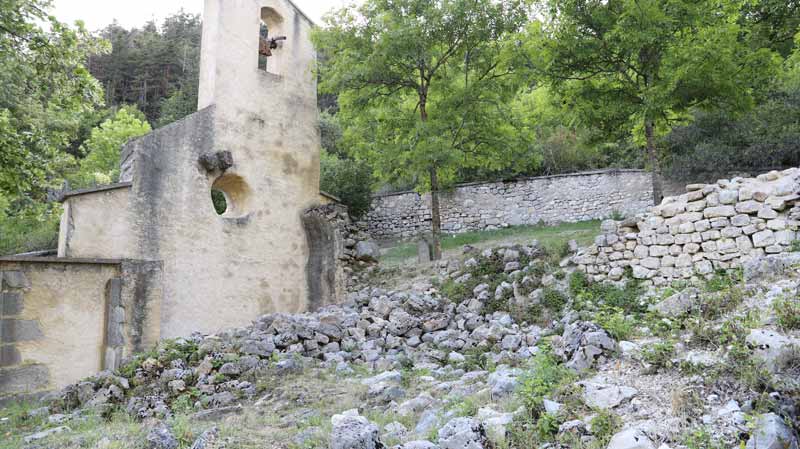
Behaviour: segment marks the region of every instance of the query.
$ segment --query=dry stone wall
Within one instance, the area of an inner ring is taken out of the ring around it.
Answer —
[[[572,260],[584,271],[598,280],[621,280],[627,267],[631,267],[633,276],[659,286],[673,280],[709,276],[716,270],[738,267],[745,261],[761,255],[786,252],[798,237],[800,214],[800,169],[793,168],[782,171],[774,171],[751,178],[737,178],[721,180],[714,184],[692,184],[686,186],[686,193],[672,197],[666,197],[659,206],[654,207],[648,212],[620,222],[609,220],[602,222],[602,234],[596,237],[594,245],[579,250]]]
[[[450,233],[495,229],[511,225],[528,225],[542,222],[549,223],[572,222],[609,217],[616,213],[628,216],[641,212],[652,204],[652,190],[649,173],[639,170],[608,170],[496,182],[459,185],[454,190],[441,194],[442,231]],[[375,197],[365,221],[370,234],[376,238],[389,239],[410,237],[430,230],[430,194],[421,195],[413,191]]]

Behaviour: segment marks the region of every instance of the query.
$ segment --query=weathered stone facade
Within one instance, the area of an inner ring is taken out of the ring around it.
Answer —
[[[354,282],[353,272],[362,265],[377,262],[377,260],[367,260],[357,252],[357,246],[371,243],[369,235],[351,220],[346,206],[338,203],[331,203],[311,208],[304,212],[302,219],[310,255],[306,267],[309,296],[310,299],[308,309],[314,311],[331,304],[342,303],[345,299],[345,293]]]
[[[159,307],[161,296],[160,280],[161,268],[160,263],[99,259],[72,259],[45,257],[13,257],[0,260],[0,404],[10,397],[29,395],[60,387],[101,370],[117,368],[123,358],[152,345],[158,340]]]
[[[449,233],[494,229],[511,225],[530,225],[542,222],[549,223],[572,222],[609,217],[616,213],[626,216],[631,216],[642,211],[652,204],[652,187],[649,173],[639,170],[609,170],[522,179],[510,181],[465,184],[441,195],[442,231]],[[387,239],[409,237],[431,230],[430,194],[421,195],[415,192],[403,192],[375,197],[365,221],[370,234],[377,238]]]
[[[761,255],[785,252],[797,238],[800,216],[800,169],[793,168],[782,171],[774,171],[751,178],[737,178],[719,181],[715,184],[692,184],[686,186],[686,193],[673,197],[667,197],[649,212],[621,222],[605,221],[601,226],[603,233],[596,238],[594,245],[581,249],[573,259],[580,269],[593,276],[595,280],[621,280],[627,267],[631,267],[634,277],[659,286],[673,280],[709,276],[716,270],[738,267],[745,261]]]

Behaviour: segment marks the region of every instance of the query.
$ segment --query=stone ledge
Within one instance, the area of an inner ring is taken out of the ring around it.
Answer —
[[[44,263],[83,264],[108,265],[119,265],[125,262],[134,261],[129,259],[113,259],[91,258],[79,258],[57,257],[43,257],[21,256],[9,256],[7,257],[0,257],[0,262],[38,263]]]
[[[627,173],[649,173],[645,170],[641,169],[607,169],[603,170],[596,170],[580,172],[541,176],[512,178],[508,179],[502,179],[491,181],[480,181],[465,183],[460,183],[453,186],[450,190],[454,190],[463,187],[486,185],[503,183],[507,184],[512,183],[540,180],[563,178],[568,177],[578,177],[608,174]],[[393,192],[381,194],[376,194],[372,196],[373,199],[417,193],[415,190],[404,190],[406,191]],[[439,193],[447,192],[443,190]]]
[[[89,194],[102,192],[119,189],[126,188],[130,188],[133,184],[130,182],[120,182],[118,183],[105,185],[92,188],[83,189],[79,189],[71,191],[66,192],[60,195],[58,199],[59,202],[63,202],[67,199],[73,197]]]

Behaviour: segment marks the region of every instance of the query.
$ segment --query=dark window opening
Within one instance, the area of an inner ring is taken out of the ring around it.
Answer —
[[[260,23],[259,40],[259,52],[258,67],[260,70],[267,71],[267,62],[271,51],[269,47],[269,32],[267,24],[262,19]]]
[[[218,189],[211,189],[211,199],[215,210],[218,215],[223,215],[227,210],[227,200],[225,196],[224,192]]]

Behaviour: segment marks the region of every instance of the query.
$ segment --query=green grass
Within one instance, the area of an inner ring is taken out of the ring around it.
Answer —
[[[487,231],[476,231],[459,234],[449,234],[442,237],[442,251],[452,250],[466,245],[474,245],[499,241],[514,241],[518,243],[529,242],[536,239],[546,248],[556,251],[567,242],[574,239],[582,246],[590,244],[599,232],[599,220],[594,220],[575,223],[567,223],[553,226],[535,225],[517,226]],[[381,259],[382,263],[386,265],[395,265],[416,257],[417,245],[413,242],[396,245],[388,249]]]

